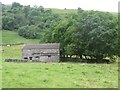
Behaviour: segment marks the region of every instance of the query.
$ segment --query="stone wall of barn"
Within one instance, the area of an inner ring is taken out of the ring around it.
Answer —
[[[43,62],[59,62],[59,57],[60,53],[59,55],[59,49],[23,49],[22,52],[22,59],[25,60],[27,59],[28,60],[34,61],[35,60]]]

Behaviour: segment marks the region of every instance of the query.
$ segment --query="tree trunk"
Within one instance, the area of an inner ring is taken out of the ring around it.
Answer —
[[[81,60],[82,59],[83,59],[81,54],[80,56],[79,54]]]
[[[72,56],[73,55],[70,55],[70,59]]]
[[[96,58],[98,60],[102,60],[103,59],[103,55],[97,55]]]

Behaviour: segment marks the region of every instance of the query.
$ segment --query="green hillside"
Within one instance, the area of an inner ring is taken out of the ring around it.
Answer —
[[[60,17],[64,19],[64,17],[68,15],[69,14],[77,14],[77,9],[61,9],[51,8],[52,12],[56,14],[60,15]]]
[[[3,31],[0,31],[0,34],[2,34],[2,38],[1,36],[0,39],[2,39],[2,44],[11,44],[24,43],[39,43],[39,40],[37,39],[27,39],[20,36],[19,36],[17,32],[5,30],[1,30]]]
[[[66,14],[77,13],[77,9],[63,9],[51,8],[45,8],[45,10],[47,10],[51,9],[53,13],[57,14],[61,15],[59,14],[65,15]],[[108,12],[116,16],[119,14],[116,12]],[[87,11],[86,9],[85,11]],[[89,9],[88,11],[90,11]],[[102,12],[104,12],[103,10]]]
[[[2,42],[2,34],[0,29],[0,45]]]

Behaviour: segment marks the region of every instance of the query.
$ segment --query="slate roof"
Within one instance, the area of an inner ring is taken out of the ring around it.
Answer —
[[[27,44],[22,48],[25,49],[59,49],[60,45],[59,43],[48,43],[46,44]]]

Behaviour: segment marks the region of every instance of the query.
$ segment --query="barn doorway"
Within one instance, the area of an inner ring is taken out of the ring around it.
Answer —
[[[29,57],[30,60],[32,60],[32,57]]]
[[[49,59],[51,56],[52,55],[48,55]]]
[[[26,60],[28,60],[28,58],[26,57],[23,58]]]

